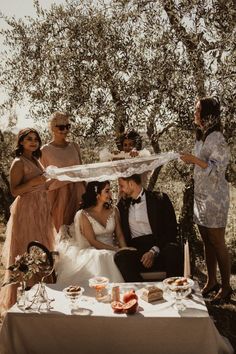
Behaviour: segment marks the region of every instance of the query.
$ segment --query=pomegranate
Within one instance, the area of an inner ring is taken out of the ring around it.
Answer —
[[[118,301],[113,301],[111,304],[111,306],[114,312],[117,313],[122,313],[123,311],[123,306],[122,302]]]
[[[124,304],[123,303],[123,308],[124,312],[126,312],[128,314],[135,314],[137,311],[138,307],[138,303],[137,299],[131,299],[130,301]]]
[[[138,298],[137,294],[136,294],[134,289],[133,289],[128,292],[126,292],[123,296],[123,302],[126,303],[133,299],[138,300]]]

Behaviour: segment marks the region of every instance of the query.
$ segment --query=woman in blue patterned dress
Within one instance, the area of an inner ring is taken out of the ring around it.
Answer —
[[[194,172],[194,220],[197,225],[205,247],[205,256],[208,276],[207,281],[202,291],[203,296],[207,296],[214,291],[218,291],[212,302],[216,304],[228,301],[232,293],[232,289],[230,286],[230,264],[229,255],[225,241],[225,230],[229,206],[229,187],[225,177],[225,173],[229,160],[229,149],[221,131],[220,114],[220,103],[218,97],[206,97],[198,100],[195,107],[194,123],[198,126],[196,133],[196,143],[194,149],[194,154],[182,153],[180,158],[186,163],[195,165]],[[216,276],[217,264],[218,264],[221,276],[222,286],[218,285]]]

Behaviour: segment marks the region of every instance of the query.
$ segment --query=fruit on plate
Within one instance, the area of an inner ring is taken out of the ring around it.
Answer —
[[[137,311],[138,307],[138,303],[137,299],[131,299],[131,300],[124,304],[123,305],[123,309],[125,313],[130,314],[135,314]]]
[[[134,289],[131,290],[127,292],[123,295],[123,301],[124,303],[128,303],[129,301],[133,299],[138,300],[138,298],[137,294],[136,294]]]
[[[115,313],[120,313],[135,314],[137,311],[138,307],[138,303],[137,299],[132,299],[126,303],[123,303],[119,301],[113,301],[111,304],[111,306],[112,308]]]
[[[123,303],[119,301],[113,301],[111,304],[111,306],[114,312],[117,313],[123,313]]]

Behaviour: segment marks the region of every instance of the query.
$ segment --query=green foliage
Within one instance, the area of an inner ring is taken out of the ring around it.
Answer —
[[[235,144],[236,125],[235,104],[235,8],[233,0],[224,1],[220,0],[184,0],[112,0],[108,2],[83,0],[79,1],[68,0],[62,5],[52,5],[49,10],[42,9],[38,1],[34,0],[37,18],[28,17],[20,20],[5,17],[9,29],[1,31],[5,39],[5,49],[0,66],[0,83],[8,93],[8,99],[1,108],[7,110],[26,96],[31,105],[31,115],[37,119],[46,120],[50,113],[55,110],[66,111],[72,115],[74,138],[79,137],[85,150],[92,146],[94,156],[86,156],[85,161],[92,161],[97,152],[96,148],[105,135],[107,145],[112,144],[114,133],[118,131],[121,125],[146,132],[154,151],[169,150],[190,150],[192,138],[187,132],[193,129],[192,122],[194,102],[197,96],[216,93],[222,102],[222,118],[224,125],[224,132],[232,153],[232,158],[228,173],[228,179],[234,184],[236,179],[236,151]],[[179,174],[180,178],[188,182],[191,175],[188,168],[174,164],[170,175]],[[152,189],[161,170],[158,170],[151,186]],[[165,144],[160,142],[164,136]]]
[[[235,60],[234,41],[235,34],[233,1],[210,1],[206,3],[201,0],[191,1],[122,1],[114,0],[107,3],[83,0],[79,2],[67,0],[64,5],[52,5],[49,10],[42,9],[38,1],[34,1],[37,17],[17,20],[13,18],[5,18],[10,28],[2,32],[5,37],[5,51],[0,69],[1,75],[1,83],[8,92],[8,101],[1,107],[7,109],[26,95],[31,105],[31,114],[38,119],[45,120],[51,112],[57,109],[71,113],[75,122],[80,124],[80,136],[95,136],[117,130],[121,124],[149,131],[149,136],[156,150],[155,145],[160,129],[174,123],[186,129],[191,128],[195,96],[215,92],[220,96],[223,106],[227,140],[229,141],[235,131],[235,108],[232,102],[235,94],[234,65]]]

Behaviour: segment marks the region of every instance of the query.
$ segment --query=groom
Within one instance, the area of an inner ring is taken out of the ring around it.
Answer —
[[[161,271],[166,271],[168,276],[182,275],[182,260],[180,249],[176,241],[177,227],[176,219],[174,209],[168,196],[164,193],[153,192],[144,190],[141,184],[141,176],[136,174],[129,177],[118,179],[120,194],[127,196],[120,199],[118,206],[120,212],[121,222],[127,245],[136,248],[138,251],[124,250],[116,253],[114,259],[122,275],[126,282],[138,282],[143,281],[140,272]]]

